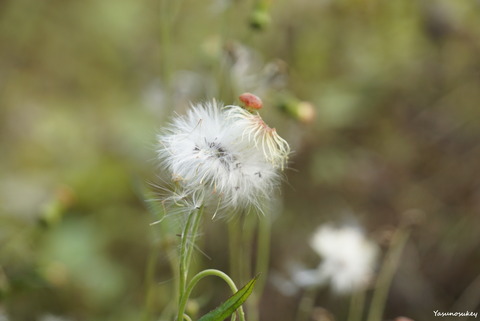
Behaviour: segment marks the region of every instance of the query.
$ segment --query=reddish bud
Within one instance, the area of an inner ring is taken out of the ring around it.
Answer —
[[[250,93],[244,93],[239,96],[239,100],[244,103],[246,108],[249,109],[253,109],[257,110],[262,108],[263,104],[260,98],[257,96]]]

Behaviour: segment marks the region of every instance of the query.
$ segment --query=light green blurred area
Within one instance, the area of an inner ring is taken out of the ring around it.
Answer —
[[[251,30],[249,23],[255,1],[192,1],[143,0],[61,1],[8,0],[0,2],[0,320],[41,320],[49,315],[76,320],[156,320],[172,298],[173,283],[167,259],[176,249],[179,217],[165,230],[151,225],[161,208],[145,200],[158,197],[158,190],[148,183],[159,183],[162,173],[155,156],[155,136],[174,111],[182,114],[190,102],[216,98],[232,104],[244,90],[259,94],[265,103],[264,117],[291,143],[294,153],[282,195],[283,209],[275,219],[272,246],[272,271],[286,272],[291,261],[316,266],[318,259],[308,247],[309,236],[320,223],[356,221],[373,235],[383,235],[412,213],[418,214],[416,226],[385,313],[388,320],[403,314],[419,320],[431,318],[431,310],[450,308],[477,276],[480,265],[478,227],[480,223],[480,148],[480,5],[479,1],[388,1],[372,0],[272,1],[268,11],[272,23],[262,31]],[[196,263],[226,269],[223,222],[209,222],[200,248],[212,257],[211,261],[199,254]],[[266,320],[292,320],[298,298],[285,297],[268,282],[262,313]],[[309,101],[316,115],[307,125],[284,111],[299,101]],[[344,317],[344,305],[322,293],[317,303]],[[206,287],[202,308],[208,310],[207,298],[217,299],[217,290]],[[148,260],[157,262],[148,279]]]
[[[130,319],[141,314],[144,270],[151,243],[149,223],[152,218],[147,212],[141,191],[148,181],[154,178],[155,136],[162,122],[166,107],[155,103],[154,94],[148,87],[158,76],[158,5],[153,2],[123,1],[56,2],[52,1],[6,1],[1,4],[0,17],[1,158],[0,187],[0,265],[5,278],[2,288],[2,313],[13,320],[40,320],[43,316],[54,315],[77,319]]]

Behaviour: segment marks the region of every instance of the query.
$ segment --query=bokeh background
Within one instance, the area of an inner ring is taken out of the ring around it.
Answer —
[[[216,98],[227,103],[238,103],[237,95],[249,90],[264,99],[263,116],[288,140],[295,151],[273,214],[271,271],[261,305],[262,320],[293,320],[302,294],[282,292],[278,279],[288,280],[290,267],[296,263],[313,269],[320,260],[308,245],[311,233],[322,223],[357,224],[385,250],[394,230],[407,223],[413,231],[404,250],[387,301],[384,320],[392,320],[401,314],[416,320],[432,320],[434,311],[480,310],[480,22],[480,1],[281,0],[273,1],[231,0],[192,1],[144,0],[62,1],[2,0],[0,10],[0,320],[159,320],[172,299],[173,279],[167,259],[177,251],[179,224],[149,226],[158,219],[157,196],[161,172],[155,154],[155,136],[174,112],[183,113],[190,103]],[[199,246],[208,256],[196,255],[197,266],[228,269],[225,222],[207,220]],[[345,320],[349,300],[323,288],[316,294],[315,305],[327,310],[338,320]],[[228,293],[221,283],[205,281],[197,308],[206,312]]]

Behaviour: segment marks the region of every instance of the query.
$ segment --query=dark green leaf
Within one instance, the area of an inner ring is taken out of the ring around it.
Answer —
[[[231,315],[245,302],[252,292],[255,284],[258,278],[258,274],[242,288],[234,294],[226,301],[221,305],[200,318],[198,321],[223,321]]]

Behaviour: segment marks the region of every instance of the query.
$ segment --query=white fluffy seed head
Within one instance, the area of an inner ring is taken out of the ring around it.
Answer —
[[[202,190],[205,197],[205,202],[215,202],[219,208],[244,209],[251,207],[261,210],[263,202],[271,197],[274,189],[278,184],[280,176],[278,169],[264,151],[274,147],[263,144],[262,140],[258,140],[259,135],[248,137],[249,129],[252,125],[236,115],[243,109],[237,106],[230,106],[224,107],[214,101],[193,106],[186,115],[175,117],[164,133],[158,136],[159,146],[158,154],[162,163],[171,174],[173,180],[190,193],[197,190]]]
[[[257,112],[252,113],[238,106],[229,106],[228,117],[233,119],[235,124],[242,132],[242,138],[246,137],[249,141],[254,143],[257,148],[260,148],[264,155],[265,159],[271,163],[275,167],[279,167],[282,171],[287,163],[290,152],[289,144],[281,137],[277,133],[275,128],[270,128],[263,120]]]
[[[325,225],[318,228],[311,240],[311,246],[323,259],[317,270],[317,277],[321,280],[329,280],[334,291],[339,294],[348,293],[365,287],[372,277],[378,253],[378,248],[376,244],[366,239],[364,235],[360,229],[355,227],[348,227],[336,228],[329,225]]]

